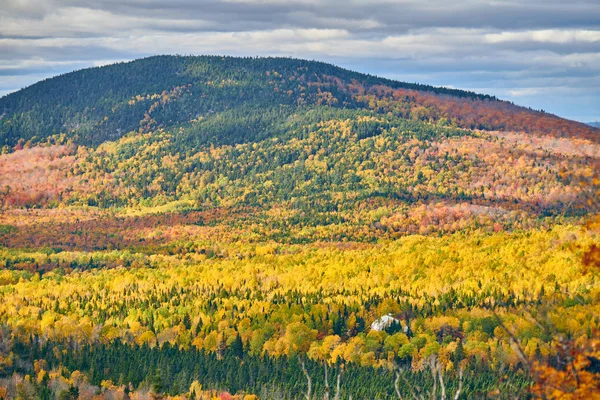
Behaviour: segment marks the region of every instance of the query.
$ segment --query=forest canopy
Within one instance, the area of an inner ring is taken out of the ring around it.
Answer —
[[[283,58],[251,58],[159,56],[60,75],[0,99],[0,398],[177,398],[181,399],[396,398],[452,396],[458,398],[584,398],[598,389],[600,290],[598,278],[598,214],[600,130],[476,93],[393,81],[345,70],[325,63]]]

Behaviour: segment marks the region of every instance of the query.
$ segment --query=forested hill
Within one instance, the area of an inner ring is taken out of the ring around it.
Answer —
[[[598,276],[598,223],[591,218],[599,209],[600,129],[474,93],[390,81],[315,62],[275,58],[157,57],[75,72],[50,79],[0,99],[0,399],[141,398],[251,400],[323,398],[390,399],[414,397],[491,398],[592,398],[598,391],[600,287]]]
[[[63,134],[81,144],[94,146],[106,141],[118,139],[130,131],[147,132],[161,128],[168,129],[184,125],[199,118],[210,118],[213,114],[246,119],[243,131],[238,127],[207,137],[196,138],[196,142],[210,142],[216,144],[231,144],[257,140],[268,134],[266,128],[297,109],[324,106],[340,109],[363,109],[410,119],[435,122],[471,129],[521,131],[526,133],[584,137],[594,141],[600,140],[597,130],[586,125],[564,120],[551,115],[515,106],[488,96],[465,91],[392,81],[350,71],[320,62],[283,58],[260,58],[157,56],[130,62],[82,70],[48,79],[0,99],[0,146],[14,147],[31,140],[35,143],[54,135]]]
[[[13,246],[35,243],[64,247],[127,246],[140,240],[162,242],[162,237],[147,238],[142,231],[155,226],[185,226],[175,237],[196,238],[210,226],[233,235],[228,239],[298,241],[350,239],[360,241],[417,233],[450,232],[479,227],[497,230],[537,226],[547,219],[581,218],[591,211],[600,156],[600,130],[476,93],[395,82],[345,70],[328,64],[292,59],[158,56],[132,62],[78,71],[44,81],[0,99],[0,210],[12,210],[4,220],[10,227],[20,220],[19,208],[124,211],[125,220],[102,214],[110,234],[97,236],[96,221],[87,227],[65,222],[57,231],[74,232],[72,240],[54,236],[57,226],[32,224],[0,233],[1,242]],[[139,218],[139,212],[157,214],[151,218]]]

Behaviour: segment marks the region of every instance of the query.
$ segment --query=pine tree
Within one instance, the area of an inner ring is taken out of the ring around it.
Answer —
[[[459,339],[457,347],[454,352],[452,356],[452,360],[455,365],[456,365],[462,361],[465,357],[465,353],[463,345],[462,340]]]
[[[230,346],[230,351],[232,355],[240,359],[243,358],[244,354],[244,346],[243,342],[239,333],[238,333]]]

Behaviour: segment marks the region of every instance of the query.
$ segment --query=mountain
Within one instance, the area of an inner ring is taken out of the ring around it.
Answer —
[[[598,343],[594,337],[600,328],[600,282],[597,278],[598,224],[591,218],[599,209],[600,129],[476,93],[386,80],[318,62],[281,58],[253,58],[162,56],[78,71],[49,79],[0,99],[0,398],[206,398],[237,399],[362,398],[436,397],[435,389],[455,398],[560,397],[574,392],[586,399],[597,393]],[[393,322],[383,330],[370,328],[385,315]]]
[[[596,128],[600,128],[600,121],[595,121],[597,122],[589,122],[588,125],[589,125]]]
[[[449,232],[480,225],[501,229],[537,225],[540,218],[573,217],[587,213],[591,189],[579,185],[590,177],[590,170],[598,160],[598,129],[470,92],[396,82],[341,69],[327,64],[296,59],[162,56],[70,73],[44,81],[0,99],[0,139],[5,145],[0,167],[1,199],[5,207],[52,208],[63,206],[111,208],[162,207],[162,211],[207,214],[206,223],[231,225],[279,240],[304,241],[340,239],[367,240],[413,233]],[[33,240],[55,246],[66,246],[61,238],[49,239],[32,227],[6,239],[15,244]],[[112,223],[119,235],[94,241],[100,248],[108,244],[123,246],[138,235],[121,235],[130,226]],[[184,224],[197,223],[198,215],[181,218]]]
[[[210,119],[212,114],[243,116],[254,113],[265,114],[259,120],[249,118],[246,132],[239,132],[229,127],[211,136],[195,135],[197,143],[231,144],[260,139],[266,133],[267,119],[288,114],[301,107],[327,106],[336,109],[364,110],[427,121],[441,121],[470,129],[525,131],[529,133],[562,136],[576,135],[598,142],[598,132],[584,125],[500,101],[493,97],[464,91],[398,82],[349,71],[325,63],[283,58],[252,58],[157,56],[130,62],[82,70],[48,79],[0,99],[0,145],[15,146],[19,139],[39,141],[62,132],[81,144],[97,145],[105,141],[118,139],[128,132],[138,130],[145,132],[161,128],[168,130],[202,117]]]

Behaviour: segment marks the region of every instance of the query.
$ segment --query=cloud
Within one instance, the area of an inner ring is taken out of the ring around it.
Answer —
[[[0,12],[0,92],[16,89],[50,75],[80,68],[155,54],[174,54],[280,55],[324,60],[349,68],[405,80],[484,91],[518,101],[526,100],[535,107],[568,116],[573,115],[573,103],[587,114],[600,113],[600,74],[597,67],[600,61],[600,3],[596,0],[464,0],[459,3],[440,0],[174,0],[167,2],[159,0],[4,0]],[[563,98],[552,93],[564,93],[569,88],[569,105],[560,104]]]
[[[520,89],[508,90],[508,92],[511,96],[515,97],[526,96],[530,96],[535,95],[540,93],[540,89],[538,88],[522,88],[524,89]]]
[[[563,43],[584,42],[596,43],[600,42],[600,30],[580,30],[568,29],[564,30],[556,29],[549,29],[545,30],[530,31],[514,32],[505,32],[489,34],[485,35],[485,40],[490,43],[515,42]]]

